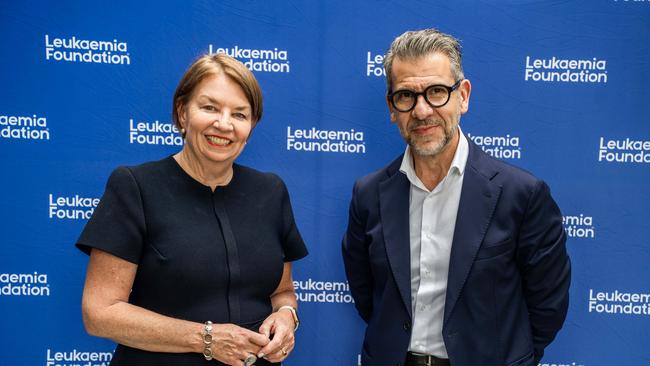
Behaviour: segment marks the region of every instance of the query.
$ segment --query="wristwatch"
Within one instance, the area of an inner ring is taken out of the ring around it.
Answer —
[[[289,310],[291,312],[295,325],[294,332],[297,330],[300,324],[300,321],[297,315],[297,312],[295,308],[291,306],[287,305],[279,307],[278,310],[279,311],[285,309]]]

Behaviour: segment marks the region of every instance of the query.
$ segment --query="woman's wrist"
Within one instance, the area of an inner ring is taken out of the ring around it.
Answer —
[[[285,305],[280,307],[279,307],[277,311],[279,312],[281,311],[285,311],[291,314],[292,319],[294,323],[294,332],[297,330],[300,324],[300,321],[297,314],[297,309],[293,306],[289,305]]]
[[[205,359],[209,361],[213,359],[212,344],[213,346],[213,333],[212,335],[213,327],[213,323],[210,321],[206,321],[203,326],[202,335],[202,353]]]

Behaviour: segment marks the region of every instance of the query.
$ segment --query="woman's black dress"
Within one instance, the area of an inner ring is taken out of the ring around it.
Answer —
[[[129,302],[133,304],[167,316],[198,322],[233,323],[256,331],[261,323],[272,311],[270,296],[279,284],[283,270],[283,263],[299,259],[307,255],[307,250],[295,223],[287,190],[279,176],[235,164],[233,177],[230,183],[213,191],[190,177],[171,156],[163,160],[132,167],[119,167],[111,174],[101,201],[83,231],[76,245],[87,254],[94,247],[138,265]],[[118,345],[111,365],[205,365],[206,361],[200,353],[177,354],[148,352]],[[260,359],[255,365],[269,364]],[[214,361],[206,364],[222,364]]]

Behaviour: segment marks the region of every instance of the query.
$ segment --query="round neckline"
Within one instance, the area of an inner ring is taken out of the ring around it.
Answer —
[[[225,185],[219,185],[215,187],[214,192],[211,187],[200,182],[193,177],[186,171],[183,168],[174,157],[174,155],[170,155],[167,159],[171,160],[170,164],[174,165],[177,170],[180,171],[181,175],[185,177],[185,179],[191,182],[196,185],[208,190],[212,194],[216,193],[220,191],[227,190],[231,186],[232,186],[237,178],[238,164],[234,163],[232,167],[233,171],[232,177],[229,182]]]

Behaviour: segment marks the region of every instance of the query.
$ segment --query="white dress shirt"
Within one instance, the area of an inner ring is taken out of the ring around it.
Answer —
[[[410,182],[409,228],[410,234],[411,282],[411,294],[413,317],[412,334],[408,351],[427,354],[442,358],[448,358],[442,335],[442,330],[451,248],[461,193],[464,172],[468,156],[468,143],[459,126],[460,139],[447,176],[430,192],[417,176],[413,164],[411,149],[407,147],[399,170],[406,175]]]

